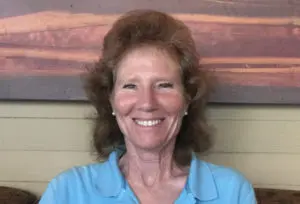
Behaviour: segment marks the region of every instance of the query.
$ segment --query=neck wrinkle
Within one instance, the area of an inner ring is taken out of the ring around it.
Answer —
[[[177,167],[176,163],[175,165],[173,154],[174,146],[171,145],[159,151],[150,151],[140,150],[136,148],[130,148],[130,145],[128,145],[127,151],[124,156],[120,160],[119,164],[121,170],[126,178],[130,183],[134,183],[136,185],[141,185],[146,187],[151,188],[173,177],[173,173]]]

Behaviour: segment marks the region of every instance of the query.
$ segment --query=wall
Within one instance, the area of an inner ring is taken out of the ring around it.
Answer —
[[[93,110],[89,105],[69,103],[23,103],[1,102],[0,107],[0,185],[15,186],[31,190],[39,194],[43,192],[49,180],[60,172],[75,165],[85,164],[93,161],[90,151],[90,130],[91,122],[88,118],[92,116]],[[277,188],[300,189],[300,108],[283,106],[277,107],[266,106],[262,107],[248,106],[211,106],[208,113],[210,121],[215,127],[215,144],[211,154],[203,159],[217,163],[235,167],[244,173],[256,186]]]

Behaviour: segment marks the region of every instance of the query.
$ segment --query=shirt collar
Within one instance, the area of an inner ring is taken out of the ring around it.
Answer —
[[[198,200],[205,201],[212,200],[218,197],[217,188],[214,178],[213,174],[207,163],[200,160],[199,160],[195,154],[193,154],[190,168],[190,172],[188,178],[187,187],[187,191],[192,193],[194,197],[198,199]]]
[[[108,160],[99,166],[99,170],[98,168],[96,173],[97,173],[96,185],[95,183],[97,189],[103,196],[107,197],[118,196],[120,192],[124,189],[125,189],[125,179],[121,172],[119,168],[118,161],[122,153],[122,151],[118,149],[117,149],[110,154]]]
[[[199,200],[204,201],[212,200],[218,197],[217,188],[214,179],[213,175],[208,165],[204,162],[198,159],[196,155],[193,154],[188,178],[186,187],[186,191],[193,194],[193,196]],[[118,196],[120,192],[126,188],[126,181],[119,168],[118,161],[120,157],[125,150],[121,148],[114,151],[110,154],[108,160],[101,165],[99,165],[99,169],[97,171],[98,177],[96,180],[96,186],[100,193],[105,197]]]

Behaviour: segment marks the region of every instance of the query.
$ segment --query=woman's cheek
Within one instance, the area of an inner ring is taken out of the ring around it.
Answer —
[[[160,100],[161,102],[161,104],[165,104],[166,109],[171,110],[169,111],[174,112],[182,110],[184,106],[185,101],[183,95],[179,93],[170,93],[168,94],[162,95]]]
[[[129,114],[129,113],[132,109],[134,105],[136,96],[135,98],[132,94],[118,93],[120,94],[116,94],[114,100],[114,109],[120,114],[124,115]]]

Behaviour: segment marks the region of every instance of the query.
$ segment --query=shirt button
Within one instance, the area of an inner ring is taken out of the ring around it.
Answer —
[[[192,201],[190,202],[194,204],[195,202],[196,204],[196,200],[192,193],[190,193],[188,195],[190,201]]]

